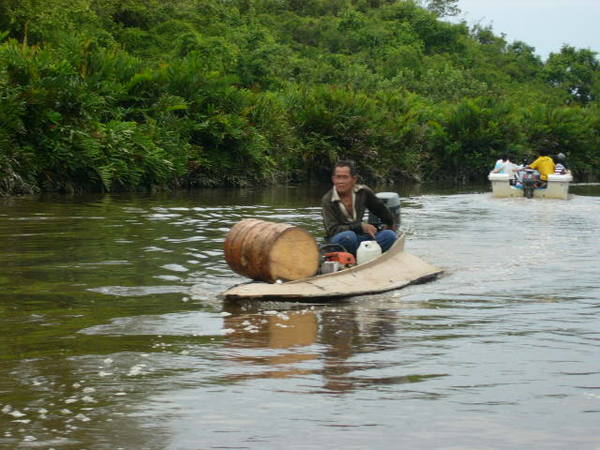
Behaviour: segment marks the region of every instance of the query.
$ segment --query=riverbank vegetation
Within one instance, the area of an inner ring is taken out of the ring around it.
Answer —
[[[482,181],[498,155],[509,150],[519,158],[532,158],[540,147],[567,154],[578,180],[594,179],[600,167],[600,66],[595,52],[564,46],[543,62],[525,42],[509,43],[486,27],[445,23],[442,16],[454,9],[456,1],[431,0],[425,8],[406,0],[60,0],[6,0],[0,4],[0,193],[17,193],[39,191],[107,191],[323,180],[337,158],[355,158],[369,181],[398,181],[404,178],[461,182]]]

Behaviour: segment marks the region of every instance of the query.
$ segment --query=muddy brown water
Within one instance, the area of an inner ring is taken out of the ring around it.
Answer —
[[[600,449],[600,187],[574,186],[570,200],[494,199],[483,189],[417,191],[402,187],[402,228],[408,233],[407,250],[446,270],[438,280],[392,292],[331,303],[225,303],[217,294],[244,279],[228,270],[221,250],[227,230],[241,219],[253,217],[296,224],[320,236],[319,198],[323,189],[311,188],[212,190],[160,195],[52,196],[0,200],[0,448],[208,449],[213,448],[285,449],[356,448],[555,448]]]

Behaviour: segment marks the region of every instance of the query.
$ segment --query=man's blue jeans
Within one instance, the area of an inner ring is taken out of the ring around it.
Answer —
[[[347,251],[355,255],[361,242],[370,240],[374,240],[372,236],[368,234],[358,234],[353,231],[344,231],[333,236],[329,241],[329,243],[342,245]],[[392,246],[396,239],[396,233],[391,230],[388,229],[377,232],[375,239],[381,247],[383,252],[387,251]]]

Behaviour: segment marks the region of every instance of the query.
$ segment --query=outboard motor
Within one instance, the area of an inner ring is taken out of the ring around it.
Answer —
[[[401,222],[401,205],[400,198],[398,194],[394,192],[381,192],[376,194],[377,197],[381,199],[391,212],[394,219],[394,225],[399,226]],[[379,228],[382,224],[381,220],[371,212],[369,212],[368,219],[368,223],[369,223]]]
[[[522,174],[520,180],[523,186],[524,194],[526,198],[532,198],[534,190],[539,184],[540,180],[540,174],[537,170],[531,169],[525,169]]]

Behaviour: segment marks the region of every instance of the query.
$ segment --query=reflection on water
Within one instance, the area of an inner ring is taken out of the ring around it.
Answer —
[[[225,233],[236,221],[251,217],[295,223],[320,236],[319,198],[324,188],[210,190],[176,194],[25,198],[5,200],[0,215],[0,356],[0,447],[13,448],[324,448],[598,448],[597,423],[600,410],[600,336],[598,267],[600,206],[598,186],[574,186],[571,200],[493,199],[483,188],[468,192],[402,190],[403,229],[408,233],[407,249],[446,271],[437,281],[379,295],[355,298],[335,303],[223,302],[218,293],[243,280],[224,265],[222,249]]]

